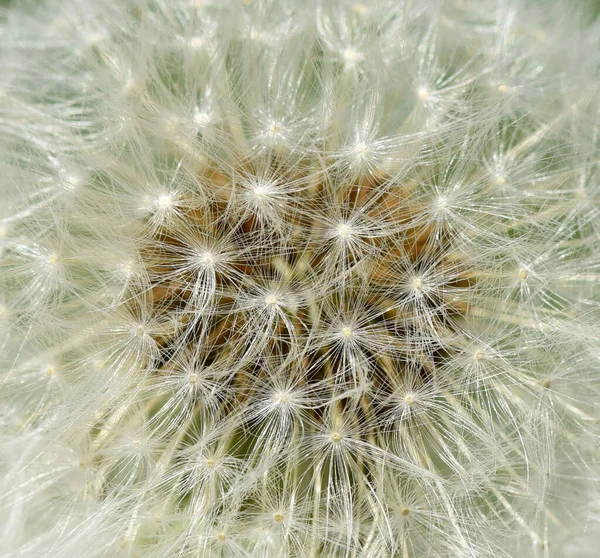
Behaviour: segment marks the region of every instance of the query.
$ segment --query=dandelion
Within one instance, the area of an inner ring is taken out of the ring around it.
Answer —
[[[144,0],[92,2],[88,0],[15,0],[0,7],[0,198],[0,555],[10,557],[335,557],[396,558],[596,556],[600,459],[600,273],[599,16],[597,3],[451,0],[356,2],[352,0]]]

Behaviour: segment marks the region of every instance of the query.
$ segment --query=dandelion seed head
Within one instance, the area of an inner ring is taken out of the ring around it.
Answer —
[[[0,286],[1,300],[0,513],[3,543],[11,556],[222,556],[240,557],[527,556],[541,551],[558,556],[594,551],[581,527],[597,523],[599,413],[598,178],[598,57],[581,55],[600,49],[597,10],[586,0],[573,7],[557,0],[538,5],[484,1],[317,2],[285,1],[139,0],[131,7],[115,1],[63,0],[58,18],[53,0],[43,0],[35,11],[22,2],[8,2],[0,17],[4,66],[0,73],[2,146]]]

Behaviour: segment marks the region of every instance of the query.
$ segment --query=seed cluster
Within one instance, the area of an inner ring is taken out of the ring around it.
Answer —
[[[151,286],[151,293],[137,293],[131,303],[149,304],[158,320],[169,323],[168,331],[152,334],[161,351],[159,374],[173,374],[171,366],[183,357],[192,367],[228,370],[220,381],[229,398],[222,406],[234,406],[236,414],[255,403],[246,399],[267,378],[290,387],[318,390],[323,402],[335,400],[336,411],[350,407],[343,420],[363,422],[366,411],[371,416],[363,436],[374,435],[385,412],[400,389],[437,389],[436,363],[443,361],[445,351],[455,352],[442,341],[460,332],[461,316],[469,310],[469,294],[478,271],[465,265],[465,257],[453,245],[453,232],[423,221],[424,210],[410,195],[419,184],[401,185],[380,172],[351,179],[308,168],[287,171],[274,155],[267,178],[254,175],[252,169],[206,170],[200,181],[213,196],[186,200],[186,209],[161,225],[142,253]],[[321,421],[322,405],[311,412]],[[362,395],[359,406],[351,405],[358,392]],[[415,396],[407,392],[404,400],[413,402]],[[191,372],[191,384],[198,381],[197,373]]]
[[[443,469],[437,446],[416,440],[412,431],[426,420],[434,431],[444,427],[430,411],[437,401],[468,385],[464,379],[457,383],[443,368],[448,355],[457,355],[477,276],[482,272],[458,247],[456,231],[427,219],[428,209],[417,199],[421,180],[433,170],[425,168],[401,182],[382,171],[346,174],[304,163],[288,169],[286,157],[273,153],[254,164],[263,169],[259,174],[251,163],[232,169],[206,168],[198,177],[199,190],[187,193],[184,201],[159,197],[152,217],[147,220],[151,235],[141,251],[150,289],[130,293],[128,308],[138,321],[143,314],[159,325],[140,334],[150,336],[158,351],[150,385],[187,384],[188,427],[221,432],[205,464],[211,471],[222,458],[240,460],[246,475],[255,470],[269,471],[269,498],[286,502],[291,489],[296,506],[312,511],[313,522],[329,515],[336,501],[352,500],[369,488],[374,470],[383,465],[396,473],[412,469]],[[256,491],[244,489],[227,478],[212,487],[223,493],[210,512],[219,514],[250,510],[258,504]],[[172,422],[181,405],[166,397],[154,401],[149,424]],[[205,489],[187,479],[176,491],[184,501]],[[178,421],[178,450],[187,455],[195,435],[183,434]],[[396,512],[401,519],[408,517],[411,509],[400,502]],[[458,461],[457,450],[443,443],[443,450]],[[272,521],[282,523],[286,515],[275,511]],[[474,362],[485,357],[481,350],[473,356]]]
[[[0,7],[0,489],[0,539],[14,558],[422,558],[596,557],[580,526],[596,523],[599,488],[600,209],[600,68],[597,2],[548,0],[538,6],[521,0],[306,0],[118,0],[93,3],[88,0],[18,0]]]

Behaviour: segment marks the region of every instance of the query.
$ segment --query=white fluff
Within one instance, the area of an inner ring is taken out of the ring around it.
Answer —
[[[43,0],[12,0],[0,10],[0,557],[304,558],[582,557],[597,553],[600,410],[600,25],[597,2],[501,0],[240,0]]]

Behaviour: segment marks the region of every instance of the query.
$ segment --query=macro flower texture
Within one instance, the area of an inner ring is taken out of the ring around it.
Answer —
[[[594,0],[379,0],[3,0],[0,10],[0,554],[1,558],[595,558],[600,545],[600,3]]]

